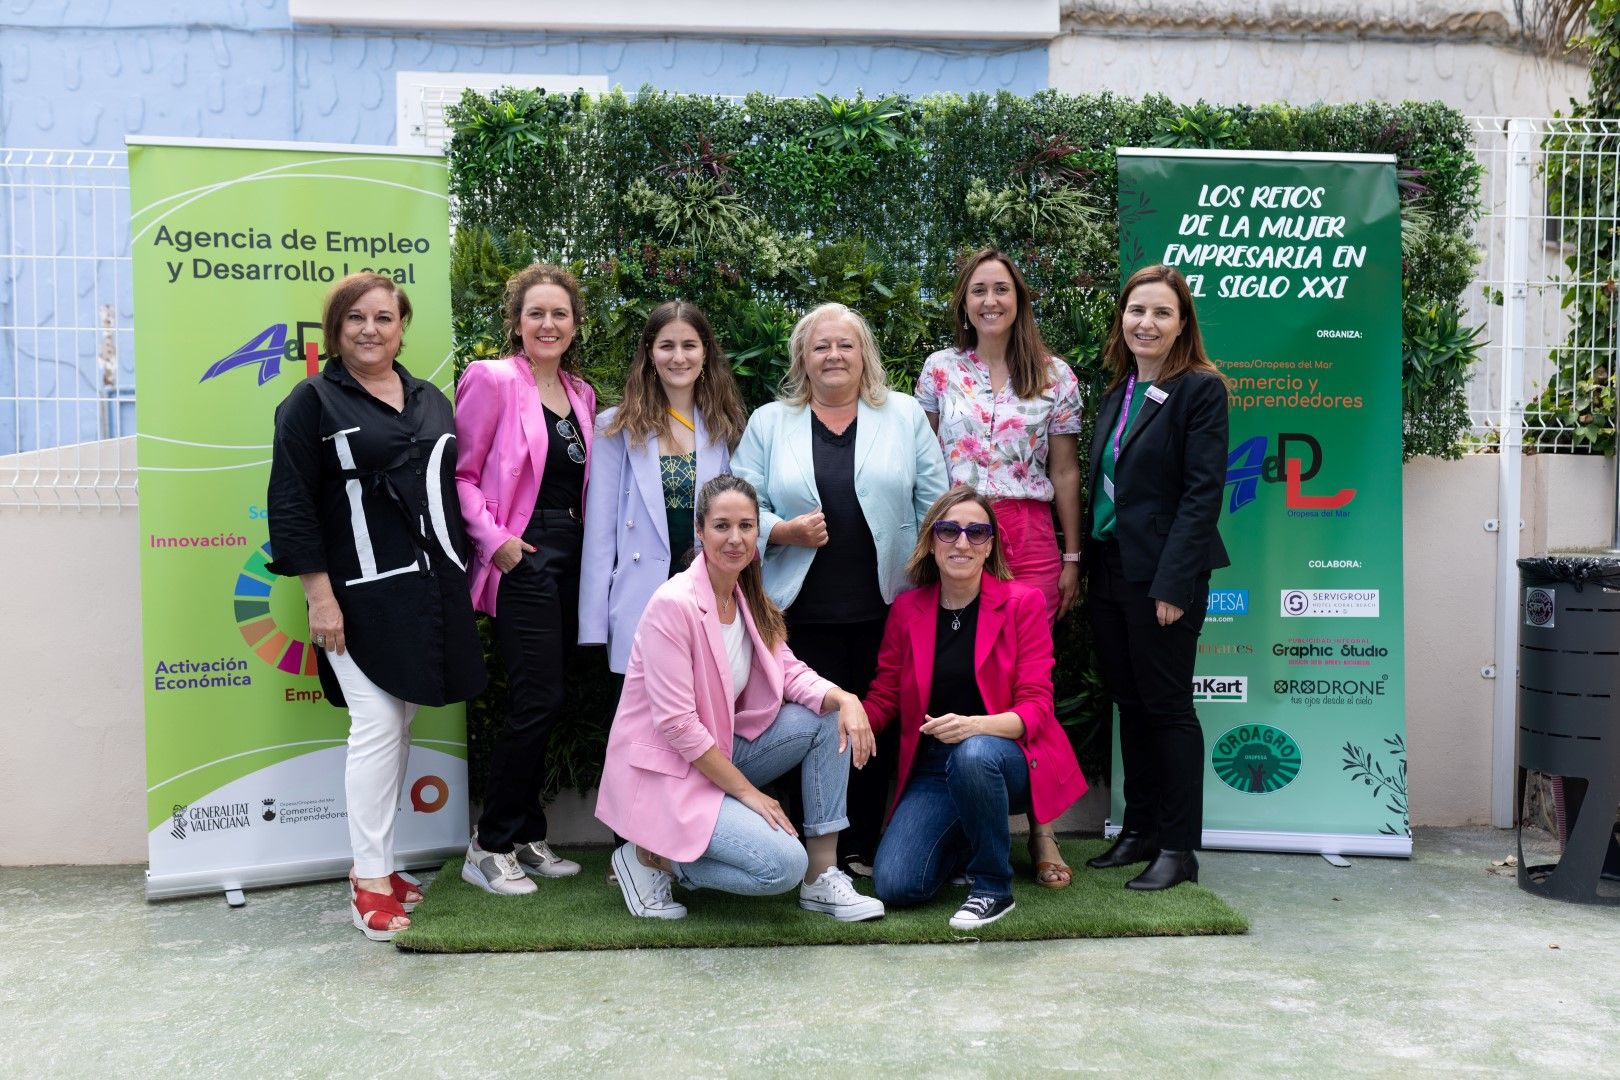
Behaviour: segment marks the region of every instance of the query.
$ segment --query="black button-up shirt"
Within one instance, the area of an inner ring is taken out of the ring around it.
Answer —
[[[343,616],[345,647],[371,682],[404,701],[431,707],[469,699],[487,682],[465,571],[468,549],[455,486],[456,448],[451,404],[441,391],[395,364],[405,394],[401,413],[365,390],[338,360],[333,360],[318,374],[298,384],[277,409],[268,498],[272,572],[287,576],[326,571]],[[319,655],[322,687],[335,705],[345,702],[323,651]]]

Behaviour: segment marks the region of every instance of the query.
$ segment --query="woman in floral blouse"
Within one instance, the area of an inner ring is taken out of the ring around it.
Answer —
[[[1042,590],[1052,620],[1066,616],[1079,595],[1080,559],[1081,476],[1078,459],[1081,403],[1077,378],[1065,361],[1049,352],[1035,323],[1028,287],[1016,265],[1003,252],[987,247],[970,256],[957,280],[953,301],[957,326],[955,347],[933,353],[921,369],[916,396],[940,438],[952,484],[970,485],[993,501],[1004,552],[1015,579]],[[1030,843],[1038,883],[1055,889],[1068,885],[1071,877],[1048,827],[1032,827]],[[1053,506],[1063,538],[1060,548],[1053,522]]]

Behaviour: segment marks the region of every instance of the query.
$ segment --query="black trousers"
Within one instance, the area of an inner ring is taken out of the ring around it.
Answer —
[[[1125,580],[1117,542],[1103,543],[1089,568],[1088,610],[1104,686],[1119,709],[1125,831],[1157,837],[1162,848],[1191,851],[1201,845],[1204,761],[1203,733],[1191,700],[1198,639],[1207,608],[1207,579],[1196,591],[1200,602],[1169,627],[1158,626],[1155,601],[1148,593],[1148,583]]]
[[[577,638],[578,597],[582,526],[578,517],[565,510],[537,510],[522,538],[538,550],[524,553],[519,563],[501,579],[493,624],[507,673],[509,697],[508,715],[493,748],[483,810],[477,826],[480,847],[493,852],[510,852],[517,844],[546,839],[547,825],[541,799],[550,734],[563,714],[565,661]]]
[[[840,688],[861,697],[867,693],[874,675],[887,617],[859,622],[795,624],[788,610],[789,646],[797,658]],[[851,769],[847,798],[848,827],[840,834],[838,856],[841,865],[853,860],[873,864],[898,756],[898,724],[892,724],[877,738],[877,754],[861,769]],[[802,799],[795,782],[785,791],[793,821],[803,821]]]

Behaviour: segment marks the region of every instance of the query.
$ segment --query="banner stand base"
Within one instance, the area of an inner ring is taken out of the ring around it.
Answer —
[[[343,880],[352,866],[352,856],[334,857],[276,864],[248,865],[238,868],[214,868],[202,871],[156,875],[147,869],[145,895],[148,901],[223,893],[229,906],[238,907],[245,905],[244,890],[310,882]],[[447,859],[466,852],[464,843],[396,852],[396,860],[402,869],[437,868]]]
[[[1377,834],[1339,834],[1222,829],[1216,830],[1207,829],[1202,832],[1201,848],[1205,850],[1223,850],[1315,854],[1325,857],[1358,855],[1384,857],[1410,858],[1412,853],[1412,838],[1408,836]],[[1107,818],[1104,823],[1103,836],[1111,840],[1121,832],[1120,825]]]

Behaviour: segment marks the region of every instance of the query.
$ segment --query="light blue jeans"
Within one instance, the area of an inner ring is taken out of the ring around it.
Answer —
[[[833,835],[847,827],[846,794],[850,767],[848,750],[839,751],[836,714],[819,715],[804,706],[786,703],[770,726],[752,741],[734,737],[731,761],[753,785],[764,786],[799,765],[806,819],[801,828],[803,836]],[[728,794],[723,799],[712,837],[703,855],[693,862],[672,864],[676,881],[692,889],[707,888],[740,895],[768,895],[786,892],[802,881],[809,859],[800,839],[767,823],[764,818]]]

